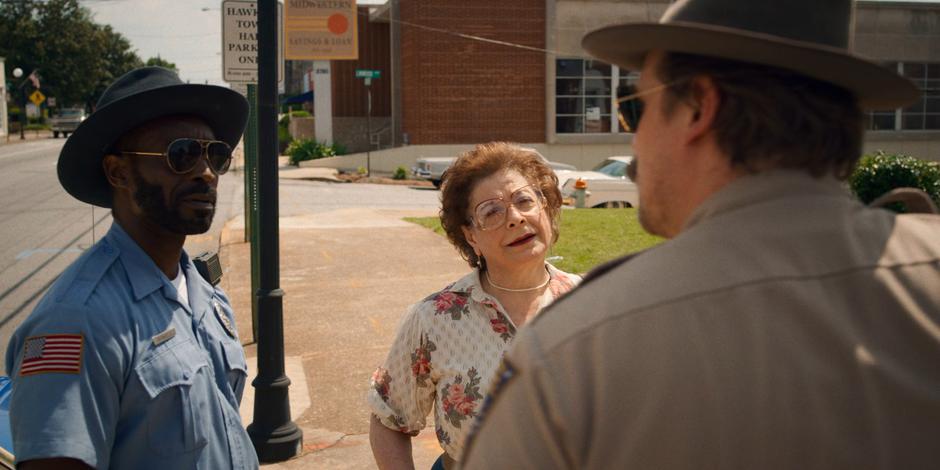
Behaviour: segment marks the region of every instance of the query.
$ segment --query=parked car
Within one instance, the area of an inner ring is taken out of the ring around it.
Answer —
[[[78,127],[78,125],[87,117],[83,108],[63,108],[50,118],[50,127],[53,132],[54,138],[58,138],[60,133],[66,137]]]
[[[637,186],[626,174],[626,170],[633,157],[629,156],[615,156],[606,159],[589,171],[558,172],[559,182],[565,205],[575,205],[574,199],[575,184],[578,179],[584,180],[587,184],[585,203],[585,207],[596,208],[612,208],[637,207],[639,200]]]
[[[438,188],[440,187],[442,175],[453,163],[457,157],[421,157],[416,160],[416,164],[412,169],[413,176],[429,180]],[[564,163],[548,161],[545,157],[533,149],[528,149],[538,154],[557,174],[561,171],[575,171],[576,167]]]

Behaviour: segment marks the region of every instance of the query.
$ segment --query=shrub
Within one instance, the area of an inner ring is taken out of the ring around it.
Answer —
[[[342,144],[334,141],[333,145],[333,149],[336,156],[346,155],[347,151],[346,146]]]
[[[365,175],[369,172],[368,171],[365,167],[360,166],[359,168],[358,166],[357,173],[360,175]]]
[[[285,154],[287,150],[286,150],[293,141],[293,140],[286,125],[284,126],[278,126],[278,150],[280,154]]]
[[[333,146],[324,144],[312,139],[299,139],[291,142],[286,151],[289,157],[290,164],[297,166],[299,162],[303,161],[335,156],[336,154]]]
[[[403,166],[398,166],[394,172],[393,175],[393,179],[396,180],[405,180],[407,177],[407,171],[405,167]]]
[[[288,153],[287,148],[294,140],[289,132],[289,119],[294,118],[310,117],[312,115],[309,112],[300,110],[290,112],[290,117],[286,113],[278,120],[278,135],[279,153],[283,154]]]
[[[880,151],[876,154],[862,157],[855,170],[849,178],[849,183],[853,192],[863,203],[867,204],[889,191],[901,187],[911,187],[920,189],[927,193],[935,203],[940,204],[940,166],[935,162],[930,162],[904,155],[891,155]],[[886,208],[902,213],[906,211],[902,203],[892,203]]]

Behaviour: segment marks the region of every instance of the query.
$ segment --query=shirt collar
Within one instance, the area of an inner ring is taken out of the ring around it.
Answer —
[[[815,178],[804,171],[796,170],[772,170],[738,178],[713,194],[697,207],[685,223],[681,231],[685,231],[706,220],[741,208],[785,198],[827,196],[841,198],[849,197],[848,191],[839,180],[829,177]]]
[[[139,301],[159,289],[163,289],[162,293],[165,297],[178,300],[177,292],[170,281],[158,267],[153,260],[130,236],[115,220],[105,238],[107,242],[118,250],[134,294],[135,300]],[[196,306],[208,301],[212,295],[212,287],[202,279],[184,249],[181,255],[180,263],[186,277],[190,305]],[[201,315],[205,313],[202,309],[195,308],[190,310],[190,306],[184,305],[187,310]]]

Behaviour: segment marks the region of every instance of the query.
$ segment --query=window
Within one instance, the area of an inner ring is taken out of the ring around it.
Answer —
[[[908,63],[890,63],[886,65],[914,82],[923,92],[920,100],[905,108],[891,111],[877,111],[868,113],[867,129],[872,130],[940,130],[940,63]]]
[[[617,72],[617,68],[599,61],[586,59],[556,59],[556,133],[612,133],[612,108]]]

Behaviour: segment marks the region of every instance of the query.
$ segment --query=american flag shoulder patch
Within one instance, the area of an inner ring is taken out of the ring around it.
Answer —
[[[19,376],[25,376],[46,373],[59,373],[78,374],[81,370],[84,341],[83,334],[51,334],[47,335],[28,337],[25,342],[23,359],[20,367]]]

